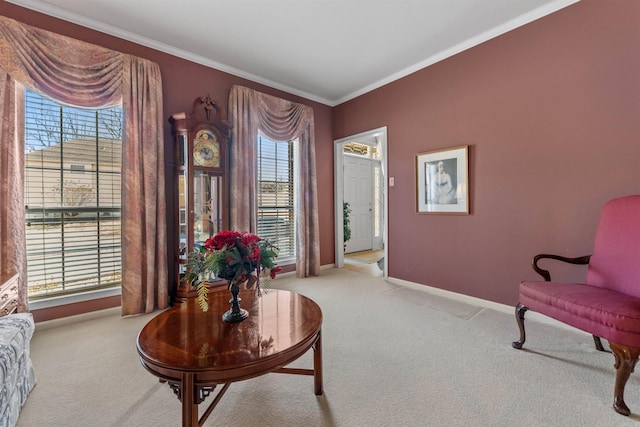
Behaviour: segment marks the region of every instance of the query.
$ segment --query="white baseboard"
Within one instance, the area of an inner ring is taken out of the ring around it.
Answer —
[[[501,312],[510,314],[514,316],[514,326],[515,324],[515,306],[512,306],[487,300],[434,287],[391,277],[389,277],[388,282],[414,289],[422,290],[429,293],[456,301],[494,310]],[[590,335],[585,332],[561,322],[555,319],[533,311],[528,311],[526,317],[527,321],[533,321],[554,326],[560,328]]]

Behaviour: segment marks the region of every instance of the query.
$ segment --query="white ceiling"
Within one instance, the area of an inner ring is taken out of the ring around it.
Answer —
[[[178,0],[7,0],[12,3],[79,24],[331,106],[339,104],[478,44],[574,3],[580,0]]]

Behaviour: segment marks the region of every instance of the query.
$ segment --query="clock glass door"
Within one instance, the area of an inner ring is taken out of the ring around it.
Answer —
[[[210,172],[196,170],[194,173],[194,216],[193,220],[194,228],[194,242],[196,246],[202,245],[206,239],[221,231],[222,223],[222,202],[221,198],[222,178],[220,175]]]
[[[187,209],[188,203],[187,197],[188,191],[188,187],[186,163],[186,158],[185,153],[187,149],[187,136],[183,134],[178,136],[178,215],[178,223],[179,251],[178,255],[179,273],[182,276],[185,272],[188,256],[188,252],[193,249],[188,247],[188,213]]]

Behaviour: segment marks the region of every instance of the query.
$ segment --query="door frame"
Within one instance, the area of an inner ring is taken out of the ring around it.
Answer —
[[[335,223],[335,267],[340,268],[344,267],[344,257],[343,238],[344,234],[343,215],[344,189],[343,154],[344,143],[355,142],[371,145],[375,142],[379,143],[381,159],[380,160],[383,177],[382,181],[383,223],[383,238],[384,259],[383,278],[388,278],[388,173],[387,148],[387,127],[385,126],[379,128],[335,140],[334,141],[334,201],[335,213],[334,217]]]

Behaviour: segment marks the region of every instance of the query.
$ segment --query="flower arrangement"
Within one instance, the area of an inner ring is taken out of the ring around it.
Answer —
[[[208,291],[206,278],[211,275],[227,280],[230,287],[246,281],[248,289],[255,285],[258,290],[260,285],[260,277],[268,276],[272,280],[281,269],[276,264],[274,260],[277,256],[277,248],[268,241],[248,232],[228,231],[222,231],[205,241],[203,245],[190,255],[187,265],[187,272],[182,280],[196,286],[198,302],[203,311],[208,311]]]

